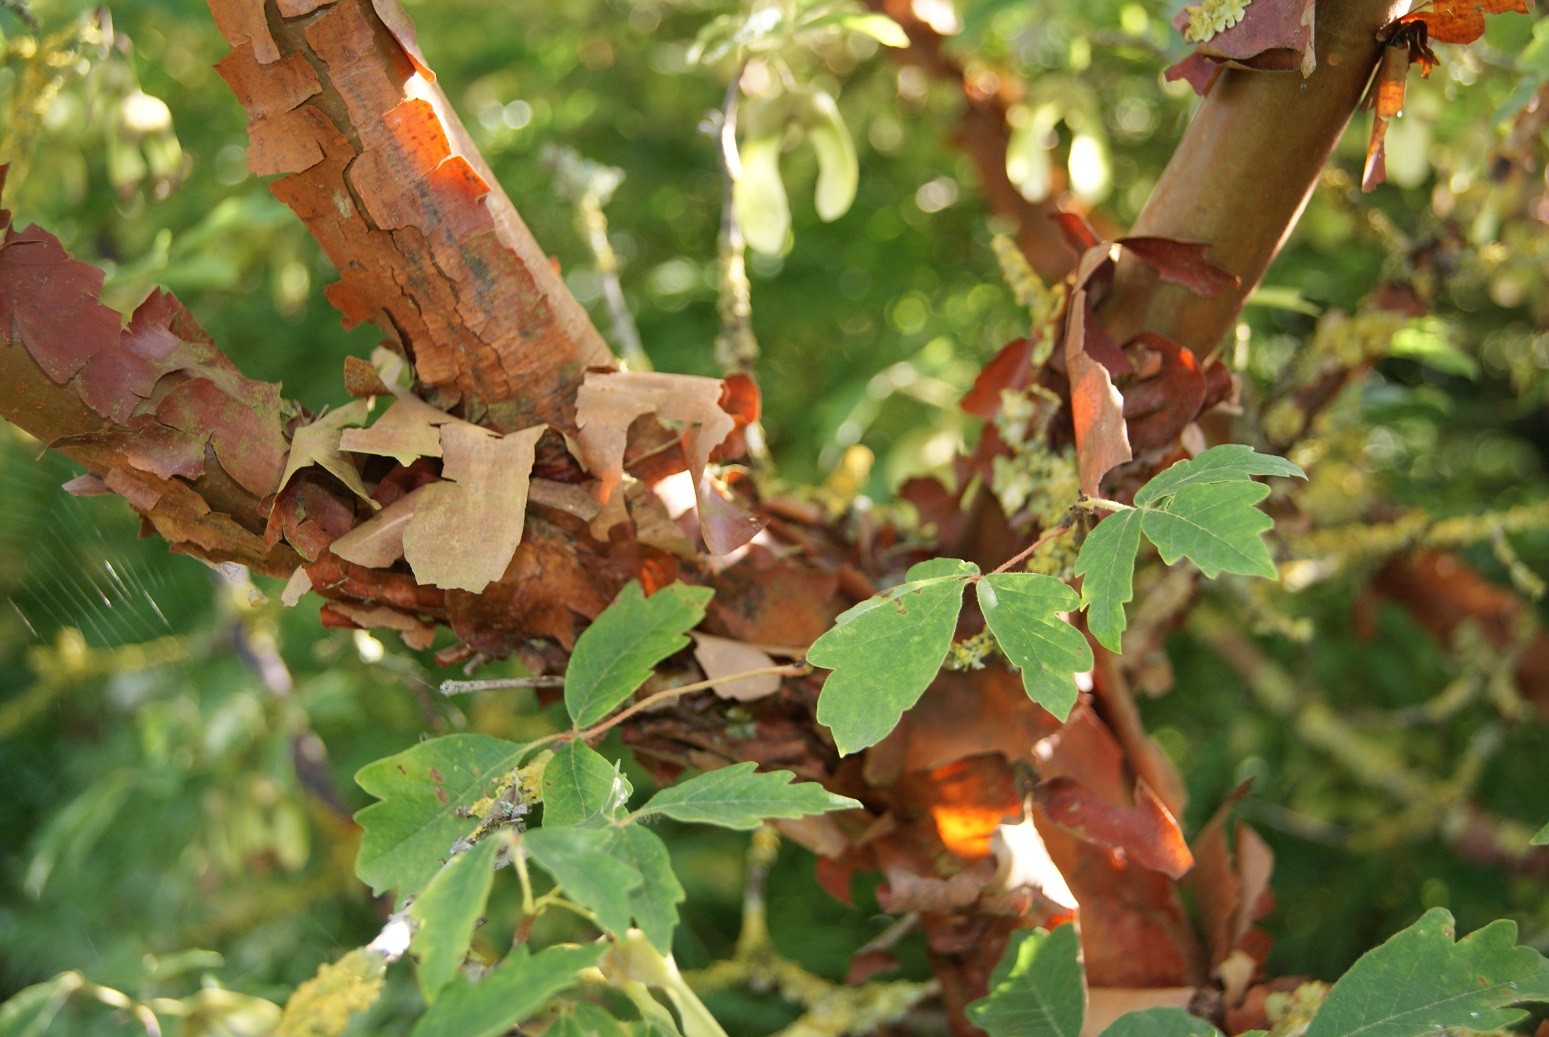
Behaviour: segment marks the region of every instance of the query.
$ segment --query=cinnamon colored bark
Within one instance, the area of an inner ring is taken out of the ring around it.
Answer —
[[[1119,342],[1142,330],[1159,333],[1203,356],[1210,355],[1236,320],[1245,299],[1254,290],[1297,221],[1347,123],[1361,101],[1378,54],[1377,31],[1408,7],[1406,0],[1319,0],[1316,10],[1317,69],[1305,80],[1297,72],[1265,73],[1226,69],[1206,96],[1131,232],[1209,243],[1211,262],[1240,278],[1239,286],[1204,297],[1158,281],[1155,271],[1131,257],[1122,258],[1114,291],[1098,312]]]
[[[216,66],[248,111],[250,128],[249,168],[257,175],[285,174],[270,187],[306,223],[342,276],[326,293],[351,325],[370,320],[382,328],[439,402],[502,432],[547,423],[574,430],[574,395],[587,366],[613,367],[611,353],[505,195],[420,56],[407,17],[393,0],[210,0],[211,11],[233,51]]]
[[[298,561],[290,546],[265,539],[265,497],[277,487],[288,447],[278,387],[244,379],[214,347],[175,298],[154,291],[124,328],[121,315],[97,301],[104,277],[97,269],[71,258],[53,237],[35,226],[16,231],[6,210],[0,209],[0,416],[93,472],[76,492],[119,493],[175,550],[213,561],[236,561],[271,575],[289,574]]]
[[[409,618],[449,623],[472,652],[545,651],[532,662],[561,664],[576,629],[633,576],[656,587],[677,577],[716,586],[704,631],[763,645],[807,646],[842,609],[918,558],[872,531],[860,538],[795,503],[763,505],[772,542],[719,569],[692,554],[651,493],[613,503],[606,529],[555,495],[535,504],[506,577],[478,593],[422,587],[402,563],[373,569],[339,560],[327,547],[370,512],[315,468],[290,483],[271,513],[286,432],[273,388],[243,381],[165,301],[141,321],[148,334],[184,344],[176,370],[103,313],[85,308],[93,343],[81,360],[66,337],[33,334],[61,293],[58,280],[16,294],[33,324],[0,319],[3,414],[89,465],[186,550],[202,507],[229,540],[192,546],[276,573],[305,555],[312,585],[337,602],[327,620],[346,624],[380,606]],[[1176,778],[1139,727],[1121,681],[1106,664],[1094,676],[1097,688],[1063,726],[1028,700],[1017,677],[1002,667],[942,675],[891,736],[862,756],[841,759],[812,715],[821,676],[797,677],[729,723],[726,702],[707,694],[634,719],[624,734],[663,773],[739,760],[789,768],[863,801],[867,810],[783,826],[826,857],[834,886],[858,868],[883,872],[889,909],[921,911],[956,1033],[971,1034],[961,1009],[982,990],[1010,931],[1069,911],[1050,898],[995,888],[988,842],[1000,821],[1029,815],[1079,908],[1089,982],[1106,987],[1201,987],[1228,950],[1196,932],[1174,878],[1190,855],[1168,806],[1178,804]],[[420,56],[396,0],[210,0],[232,51],[219,68],[249,112],[253,171],[286,174],[271,187],[307,224],[342,274],[328,294],[350,322],[375,321],[414,364],[423,396],[441,408],[504,432],[546,422],[574,432],[576,395],[587,367],[612,365],[604,345],[474,150]],[[1102,312],[1120,340],[1147,329],[1199,350],[1214,346],[1288,232],[1359,98],[1391,0],[1325,0],[1318,8],[1319,71],[1304,84],[1297,73],[1226,73],[1199,110],[1135,232],[1209,242],[1212,260],[1243,278],[1242,288],[1203,298],[1160,285],[1141,268],[1123,265]],[[1041,206],[1027,204],[1004,177],[1006,97],[977,92],[905,3],[876,0],[911,32],[913,57],[964,82],[969,108],[964,136],[995,207],[1017,214],[1024,248],[1046,277],[1073,264]],[[956,551],[994,565],[1018,549],[1002,515],[978,514]],[[388,505],[441,477],[431,457],[372,476],[374,500]],[[580,493],[596,483],[558,447],[534,472]],[[1134,840],[1169,840],[1162,870],[1148,867]],[[0,261],[26,261],[47,243],[7,239]],[[96,370],[116,373],[105,395],[79,378]],[[213,415],[222,434],[199,439],[197,417]],[[184,432],[167,443],[144,415]],[[1212,873],[1235,874],[1232,862],[1213,861]],[[181,508],[157,521],[163,499]],[[1071,803],[1093,821],[1073,824]]]

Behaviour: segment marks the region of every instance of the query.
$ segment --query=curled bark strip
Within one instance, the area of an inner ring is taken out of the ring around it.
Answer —
[[[89,468],[105,489],[120,493],[174,549],[212,562],[237,561],[269,574],[288,574],[298,561],[291,549],[263,542],[264,497],[277,487],[287,449],[277,386],[243,379],[172,296],[153,291],[124,329],[120,315],[98,301],[102,272],[69,256],[55,237],[34,226],[18,232],[10,224],[10,213],[0,209],[0,385],[0,415]]]
[[[342,275],[327,293],[350,326],[368,320],[380,326],[415,365],[419,380],[461,404],[468,415],[505,432],[542,423],[573,429],[575,391],[586,367],[611,367],[612,356],[480,158],[416,47],[411,24],[395,0],[283,0],[267,19],[264,0],[210,0],[218,25],[234,49],[217,67],[246,109],[250,128],[250,168],[256,175],[286,174],[270,188],[302,218]]]

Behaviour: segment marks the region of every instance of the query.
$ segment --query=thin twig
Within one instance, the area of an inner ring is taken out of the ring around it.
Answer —
[[[1047,543],[1069,532],[1072,527],[1075,516],[1068,513],[1060,522],[1043,533],[1039,538],[1026,548],[991,571],[990,575],[1001,574],[1018,565]]]
[[[529,676],[522,677],[463,680],[444,679],[439,686],[440,693],[448,697],[480,691],[525,688],[539,688],[562,687],[565,679],[560,676]]]
[[[803,662],[763,667],[724,677],[705,680],[664,690],[650,695],[610,718],[571,736],[590,742],[633,716],[687,694],[753,677],[770,675],[787,676],[801,676],[811,671],[811,665]]]

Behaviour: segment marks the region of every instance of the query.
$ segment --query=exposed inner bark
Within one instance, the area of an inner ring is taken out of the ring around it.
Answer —
[[[1093,987],[1211,988],[1214,967],[1236,950],[1262,960],[1263,944],[1250,930],[1262,888],[1220,839],[1195,844],[1196,870],[1184,881],[1139,863],[1125,841],[1176,840],[1180,781],[1141,729],[1118,668],[1100,652],[1092,692],[1063,727],[1029,699],[1004,667],[943,675],[888,739],[862,755],[842,760],[812,716],[821,677],[790,678],[779,694],[742,706],[753,722],[728,723],[726,702],[706,694],[631,722],[625,736],[662,773],[744,759],[791,769],[865,802],[866,811],[784,825],[787,832],[822,855],[825,884],[843,896],[854,871],[879,868],[888,879],[888,908],[922,911],[947,1005],[963,1034],[962,1006],[981,994],[1008,932],[1066,911],[1046,897],[995,887],[989,839],[999,822],[1029,816],[1078,903],[1087,974]],[[232,52],[218,67],[250,115],[250,167],[304,220],[341,273],[327,293],[349,324],[372,320],[414,367],[419,395],[441,409],[504,433],[543,424],[574,434],[577,395],[588,368],[612,368],[612,358],[485,165],[419,56],[406,18],[393,0],[210,0]],[[311,586],[335,603],[324,618],[343,626],[385,615],[451,626],[471,652],[521,653],[536,666],[560,667],[577,631],[632,577],[654,586],[678,577],[717,588],[704,631],[760,645],[805,649],[843,609],[922,556],[895,549],[885,528],[856,538],[797,501],[751,501],[772,538],[729,566],[693,551],[650,493],[617,493],[601,511],[588,503],[597,481],[551,437],[533,472],[552,487],[532,496],[526,532],[504,577],[479,593],[422,586],[402,562],[374,568],[340,559],[328,546],[375,513],[319,468],[308,468],[285,486],[240,478],[219,438],[145,458],[146,421],[186,382],[226,386],[224,397],[200,404],[203,420],[229,424],[246,391],[218,361],[201,354],[100,406],[40,359],[68,347],[0,320],[0,413],[98,473],[180,549],[286,576],[301,561]],[[1117,343],[1145,330],[1206,355],[1218,342],[1290,230],[1358,100],[1377,50],[1373,34],[1396,10],[1395,0],[1326,0],[1318,5],[1318,70],[1312,75],[1227,72],[1205,100],[1134,232],[1208,243],[1210,259],[1240,278],[1239,286],[1204,297],[1158,282],[1150,267],[1125,259],[1097,313]],[[944,550],[995,564],[1029,543],[983,495]],[[990,194],[1004,193],[1004,101],[982,97],[965,124]],[[438,479],[437,465],[425,457],[410,465],[366,465],[377,504],[389,504]],[[1044,272],[1064,272],[1069,254],[1036,224],[1046,214],[1015,196],[996,203],[1022,212],[1022,245]],[[636,425],[625,467],[646,483],[684,464],[658,465],[660,436]],[[1055,820],[1074,801],[1139,827],[1104,839]],[[1235,910],[1199,931],[1184,905],[1183,888],[1205,882]],[[274,397],[251,436],[258,442],[293,433],[300,421]],[[116,321],[92,310],[98,337],[86,369],[124,352]],[[9,233],[0,264],[47,244]],[[53,303],[23,295],[9,304],[35,317]],[[1176,428],[1148,454],[1153,463],[1176,449]],[[937,39],[921,60],[944,62]]]

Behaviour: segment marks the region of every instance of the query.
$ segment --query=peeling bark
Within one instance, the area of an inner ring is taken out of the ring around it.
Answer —
[[[152,296],[127,329],[94,299],[101,279],[40,231],[8,232],[0,252],[0,413],[92,469],[180,549],[282,575],[304,561],[304,583],[330,600],[326,623],[389,626],[422,643],[427,622],[450,624],[470,652],[531,654],[534,664],[561,664],[578,630],[632,577],[656,587],[677,577],[718,589],[702,632],[800,652],[846,607],[917,559],[873,529],[857,539],[798,502],[756,502],[772,545],[754,544],[735,562],[698,555],[652,493],[605,494],[554,434],[536,443],[532,510],[505,576],[478,593],[425,586],[389,551],[376,569],[337,557],[328,548],[373,513],[344,482],[315,465],[297,471],[279,493],[289,420],[274,388],[242,379],[168,296]],[[660,774],[742,760],[788,768],[865,802],[867,810],[783,825],[789,834],[826,856],[825,878],[835,888],[856,869],[878,869],[890,876],[889,896],[921,898],[931,954],[960,1034],[962,1005],[980,994],[1009,932],[1069,909],[994,885],[989,842],[1000,821],[1030,818],[1079,905],[1089,982],[1100,987],[1205,987],[1218,952],[1197,934],[1173,877],[1184,848],[1153,870],[1059,818],[1070,801],[1165,827],[1178,807],[1177,778],[1139,728],[1115,667],[1101,666],[1095,691],[1063,727],[1030,700],[1005,668],[942,675],[892,735],[863,756],[841,760],[813,717],[820,677],[790,678],[776,694],[735,706],[752,720],[729,725],[726,701],[708,693],[632,720],[624,734]],[[613,367],[610,355],[474,149],[413,44],[412,29],[393,0],[210,0],[232,52],[218,67],[249,113],[252,167],[306,223],[342,274],[327,294],[350,322],[375,321],[416,368],[421,397],[437,408],[506,433],[546,424],[574,435],[577,395],[588,367]],[[1204,353],[1221,337],[1293,224],[1359,97],[1377,50],[1370,31],[1391,15],[1392,0],[1319,4],[1320,71],[1304,87],[1295,75],[1228,71],[1204,103],[1135,231],[1141,236],[1199,240],[1242,284],[1203,298],[1158,282],[1148,265],[1125,259],[1099,313],[1117,343],[1145,330]],[[1074,265],[1040,208],[1003,197],[1005,100],[968,97],[993,146],[973,151],[994,204],[1017,211],[1026,250],[1046,275]],[[442,477],[435,455],[372,460],[371,499],[386,509]],[[958,554],[995,564],[1019,548],[1003,517],[989,505],[968,516]],[[663,475],[662,440],[633,427],[622,467],[648,482]],[[600,512],[574,505],[583,487],[608,500]],[[1057,780],[1060,795],[1040,805],[1032,784]],[[921,51],[945,59],[914,27]]]
[[[366,321],[379,325],[438,402],[503,433],[544,423],[573,430],[575,393],[587,367],[613,367],[611,353],[525,226],[417,52],[407,18],[394,0],[283,0],[270,7],[262,0],[210,0],[211,11],[233,50],[216,67],[249,112],[249,166],[256,175],[284,174],[270,189],[306,223],[342,276],[325,291],[350,326]]]

